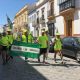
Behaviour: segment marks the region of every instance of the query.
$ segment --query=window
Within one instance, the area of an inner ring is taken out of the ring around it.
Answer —
[[[42,8],[42,20],[44,20],[44,12],[45,8]]]
[[[60,11],[62,11],[69,8],[75,8],[75,0],[59,0]]]
[[[54,3],[55,2],[51,2],[50,8],[51,10],[50,9],[51,13],[49,14],[53,15]]]
[[[71,44],[76,41],[72,38],[64,38],[62,42],[64,43],[62,44]]]
[[[39,11],[37,11],[37,17],[39,17]]]
[[[70,43],[70,38],[65,38],[61,41],[65,44]]]
[[[54,31],[55,33],[54,29],[55,31],[54,27],[54,23],[48,25],[49,33],[50,36],[54,36]]]

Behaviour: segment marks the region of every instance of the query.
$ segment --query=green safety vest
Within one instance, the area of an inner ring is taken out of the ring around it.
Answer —
[[[22,35],[22,42],[28,42],[26,40],[26,36],[24,35]]]
[[[10,44],[14,43],[13,42],[13,35],[7,35],[9,43]]]
[[[5,46],[9,46],[8,36],[7,38],[7,36],[3,36],[1,40],[1,45]]]
[[[33,41],[33,37],[30,33],[28,36],[28,43],[32,43]]]

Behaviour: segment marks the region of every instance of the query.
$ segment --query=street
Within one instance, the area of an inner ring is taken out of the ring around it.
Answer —
[[[75,61],[75,60],[64,57],[65,64],[63,65],[64,64],[60,64],[60,60],[57,56],[57,62],[59,63],[54,63],[53,58],[53,53],[49,54],[49,57],[47,61],[49,64],[37,63],[37,59],[29,59],[29,61],[25,62],[23,57],[14,57],[14,59],[9,61],[8,64],[4,65],[2,65],[2,60],[0,56],[0,80],[80,80],[80,74],[79,76],[80,72],[80,64]]]

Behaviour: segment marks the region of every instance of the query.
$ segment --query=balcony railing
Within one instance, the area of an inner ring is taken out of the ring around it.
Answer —
[[[75,8],[75,0],[66,0],[66,1],[59,4],[60,12],[66,10],[70,8]]]
[[[37,21],[36,20],[32,22],[32,26],[35,27],[37,26]]]
[[[45,23],[45,19],[43,15],[42,16],[40,19],[40,23]]]

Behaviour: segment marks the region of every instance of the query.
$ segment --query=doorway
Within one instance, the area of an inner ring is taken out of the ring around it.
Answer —
[[[72,36],[72,19],[70,19],[66,21],[66,36]]]

